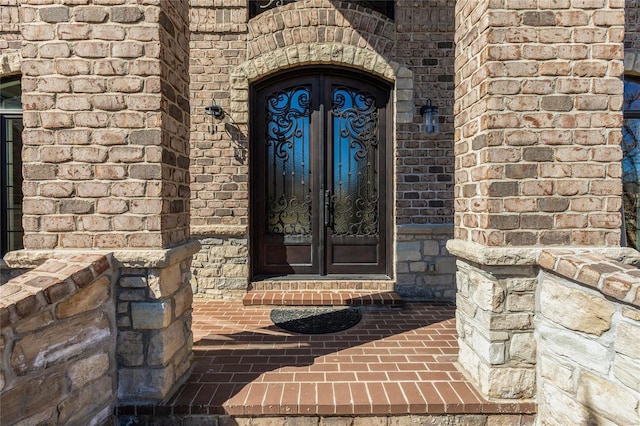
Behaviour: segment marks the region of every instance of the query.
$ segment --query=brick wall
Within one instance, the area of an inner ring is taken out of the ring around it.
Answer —
[[[2,337],[0,343],[0,423],[5,424],[100,424],[111,418],[115,406],[116,372],[115,348],[116,336],[114,285],[118,270],[112,269],[111,258],[100,255],[77,255],[55,256],[37,268],[0,286],[0,324]]]
[[[418,7],[413,2],[397,1],[395,22],[329,1],[318,2],[302,1],[259,15],[247,25],[248,15],[245,1],[230,1],[211,9],[209,2],[191,1],[192,143],[192,224],[196,226],[217,224],[246,225],[248,212],[247,161],[248,125],[247,98],[230,99],[232,69],[255,57],[289,46],[323,42],[363,47],[375,51],[383,62],[396,62],[412,71],[414,96],[409,101],[418,108],[430,96],[439,107],[443,118],[442,133],[436,136],[426,135],[419,115],[412,110],[402,111],[409,114],[409,119],[397,126],[397,223],[450,223],[452,212],[452,179],[453,172],[451,134],[452,130],[453,58],[453,1],[422,1]],[[210,119],[204,114],[204,108],[213,99],[223,107],[230,117],[225,123],[214,122],[216,134],[209,134]],[[298,60],[283,58],[282,67],[322,62],[319,50],[317,56]]]
[[[396,4],[395,34],[396,40],[395,50],[390,59],[401,63],[413,72],[413,101],[416,108],[412,122],[396,125],[396,224],[449,224],[453,222],[454,155],[453,150],[454,46],[454,1],[448,0],[418,2],[406,0],[398,0]],[[418,109],[430,98],[439,107],[440,118],[440,134],[427,134]]]
[[[620,243],[621,152],[619,147],[621,120],[622,73],[624,12],[622,3],[599,0],[578,5],[547,8],[528,8],[519,3],[501,8],[488,1],[457,1],[456,184],[456,238],[491,246],[510,245],[595,245],[614,246]]]
[[[449,251],[458,257],[457,292],[457,315],[460,348],[459,361],[488,396],[504,398],[534,397],[536,356],[533,319],[536,311],[537,259],[541,246],[586,246],[615,247],[620,245],[621,169],[622,80],[623,65],[624,3],[601,0],[582,2],[500,2],[467,0],[456,2],[456,69],[455,122],[456,188],[455,239],[446,244]]]
[[[453,0],[415,2],[402,0],[396,2],[396,19],[392,22],[381,15],[334,0],[295,2],[263,13],[249,21],[246,1],[211,2],[191,0],[191,191],[191,216],[192,230],[204,247],[195,264],[194,283],[199,292],[224,297],[225,291],[241,293],[246,290],[249,279],[249,175],[249,87],[251,83],[279,70],[312,64],[331,64],[360,69],[395,83],[395,114],[394,155],[395,165],[394,216],[396,225],[433,225],[451,223],[453,219],[453,42]],[[453,293],[453,275],[444,271],[442,276],[422,280],[417,277],[421,272],[403,264],[396,267],[408,273],[403,278],[407,296],[423,297]],[[440,107],[442,132],[436,135],[428,135],[417,111],[428,99]],[[225,110],[226,116],[223,121],[212,120],[203,111],[213,100]],[[403,241],[414,241],[418,244],[436,234],[427,230],[414,233],[403,233]],[[439,264],[444,265],[445,250],[436,255],[419,261],[434,261],[444,255]],[[233,272],[225,273],[221,258]],[[443,245],[447,237],[441,236],[435,244]]]
[[[19,50],[21,36],[19,26],[20,21],[18,0],[0,0],[0,48],[2,52],[1,55],[4,57],[9,50]],[[0,68],[0,75],[2,72],[2,68]]]
[[[588,255],[570,251],[547,251],[541,255],[540,262],[543,268],[537,293],[539,304],[536,324],[539,358],[538,377],[538,403],[540,424],[580,424],[595,423],[640,424],[640,382],[640,294],[638,288],[640,269],[599,255]]]
[[[182,3],[162,2],[160,6],[142,5],[135,1],[121,2],[109,8],[92,4],[43,5],[38,1],[25,1],[20,5],[24,20],[22,57],[24,124],[23,140],[24,184],[24,241],[26,249],[129,247],[165,247],[188,239],[188,138],[189,106],[186,97],[188,78],[186,67],[188,50],[187,11]]]

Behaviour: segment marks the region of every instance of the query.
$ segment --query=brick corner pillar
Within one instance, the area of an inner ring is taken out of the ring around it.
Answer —
[[[534,335],[535,299],[538,271],[537,258],[542,248],[570,246],[602,251],[619,246],[621,221],[621,127],[622,123],[624,2],[600,0],[565,2],[504,2],[465,0],[456,2],[456,61],[455,138],[456,196],[455,237],[446,247],[458,258],[457,288],[457,320],[460,346],[459,361],[486,396],[497,398],[534,398],[536,386],[536,343]]]
[[[113,6],[103,6],[104,2],[44,2],[37,0],[23,0],[21,4],[23,99],[24,250],[7,255],[13,263],[37,263],[54,252],[79,250],[113,253],[119,271],[116,317],[119,329],[117,345],[118,377],[118,396],[121,401],[160,401],[166,399],[189,373],[192,357],[190,263],[200,244],[189,240],[189,60],[188,2],[125,0]]]

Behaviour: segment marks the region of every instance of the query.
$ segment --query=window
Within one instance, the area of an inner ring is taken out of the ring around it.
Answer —
[[[8,251],[16,250],[22,248],[23,229],[22,224],[22,170],[21,153],[22,147],[21,138],[23,126],[22,121],[20,76],[0,77],[0,226],[0,256],[4,256]]]
[[[626,231],[624,237],[627,246],[640,249],[640,228],[638,222],[638,218],[640,211],[640,129],[640,78],[633,78],[625,77],[623,112],[624,116],[622,134],[623,132],[622,147],[623,153],[622,170],[624,222]]]

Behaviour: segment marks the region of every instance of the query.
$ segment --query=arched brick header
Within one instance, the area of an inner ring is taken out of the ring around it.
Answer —
[[[306,0],[289,4],[269,10],[250,20],[248,24],[247,47],[247,60],[230,71],[231,92],[230,107],[235,123],[248,123],[249,84],[280,70],[304,65],[327,64],[354,68],[395,83],[395,103],[396,123],[412,123],[414,115],[413,94],[413,71],[389,59],[395,47],[395,23],[379,13],[334,0]]]
[[[371,50],[360,47],[348,45],[336,42],[324,42],[295,45],[280,48],[259,55],[234,68],[230,73],[231,89],[231,101],[230,110],[233,112],[235,123],[248,123],[248,110],[249,88],[250,83],[281,70],[303,65],[324,64],[340,65],[361,70],[395,83],[395,110],[397,123],[410,123],[413,119],[413,75],[411,70],[385,58]]]
[[[276,49],[297,44],[330,41],[374,50],[382,55],[389,56],[393,52],[395,45],[395,23],[380,13],[370,11],[363,7],[334,0],[307,0],[292,3],[269,10],[250,20],[248,24],[248,59],[252,58]]]

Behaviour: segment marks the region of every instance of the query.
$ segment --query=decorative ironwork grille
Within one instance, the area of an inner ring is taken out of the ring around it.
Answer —
[[[343,0],[341,2],[355,4],[376,11],[384,15],[393,20],[394,18],[394,0]],[[252,18],[267,10],[287,4],[292,3],[299,0],[249,0],[249,12],[250,18]]]
[[[305,87],[298,87],[275,93],[268,98],[265,107],[267,158],[266,223],[267,235],[311,235],[312,229],[311,223],[310,162],[309,132],[311,112],[310,103],[310,90]]]
[[[333,235],[378,235],[378,203],[379,199],[378,186],[378,110],[374,97],[366,93],[343,87],[333,89],[332,103],[333,131],[333,191],[332,202],[334,211],[333,220]]]

